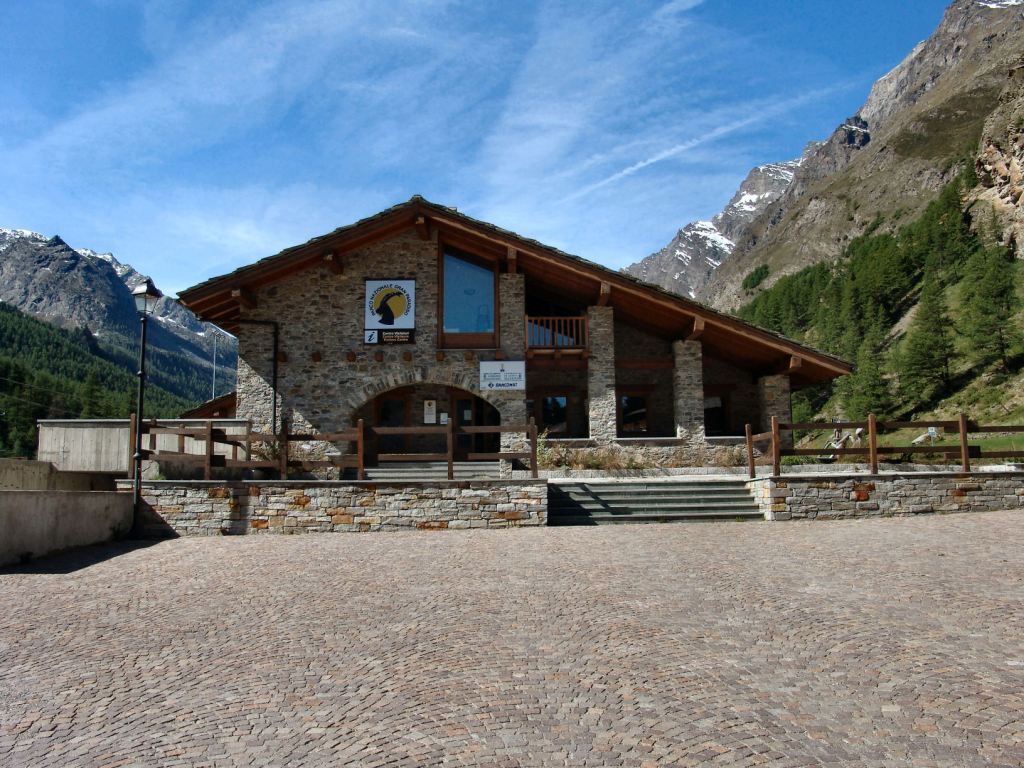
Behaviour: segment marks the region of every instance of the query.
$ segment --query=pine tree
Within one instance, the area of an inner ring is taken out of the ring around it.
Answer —
[[[1020,330],[1012,323],[1017,307],[1014,279],[1016,265],[1005,249],[1000,247],[980,251],[970,258],[966,266],[964,298],[964,313],[961,323],[963,333],[971,343],[977,364],[986,365],[996,361],[1007,367],[1011,348],[1020,343]]]
[[[948,387],[950,380],[950,360],[954,352],[949,319],[942,286],[932,269],[925,278],[916,314],[909,330],[905,347],[899,366],[901,389],[908,400],[917,403],[927,402]]]
[[[857,352],[855,369],[848,382],[845,395],[845,403],[847,415],[852,418],[864,418],[871,412],[884,418],[893,411],[893,400],[890,384],[885,375],[883,361],[885,338],[884,326],[879,312],[875,310],[872,315],[876,318],[871,325]]]

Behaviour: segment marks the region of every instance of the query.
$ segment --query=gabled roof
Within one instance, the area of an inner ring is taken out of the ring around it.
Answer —
[[[708,351],[762,373],[773,370],[790,373],[795,386],[819,382],[850,372],[850,363],[625,274],[460,213],[457,209],[435,204],[417,195],[406,202],[223,275],[205,281],[180,293],[179,301],[203,319],[234,330],[254,289],[272,284],[304,270],[327,265],[340,271],[345,254],[413,227],[427,240],[433,228],[447,241],[456,241],[527,275],[541,284],[557,285],[560,293],[575,295],[592,305],[606,302],[615,307],[618,318],[670,338],[700,337]]]

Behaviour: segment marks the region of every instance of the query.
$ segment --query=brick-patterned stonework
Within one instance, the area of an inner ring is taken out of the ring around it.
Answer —
[[[674,387],[673,391],[675,404],[676,436],[694,445],[704,443],[704,410],[702,345],[700,341],[675,341],[672,346],[674,361]]]
[[[750,481],[758,502],[767,520],[832,519],[932,513],[989,511],[1024,508],[1024,473],[1010,472],[978,472],[967,474],[948,472],[916,472],[912,473],[887,473],[873,476],[859,475],[840,477],[824,475],[788,476]]]
[[[761,431],[770,429],[772,416],[778,417],[779,421],[786,423],[791,422],[791,392],[789,375],[784,374],[765,376],[758,380],[758,396],[761,418]],[[791,447],[791,433],[786,433],[784,440]]]
[[[286,418],[293,431],[335,431],[349,427],[358,409],[381,393],[398,387],[425,383],[456,387],[483,398],[498,408],[505,425],[526,422],[524,392],[481,392],[479,388],[479,361],[496,359],[495,350],[446,350],[439,361],[437,345],[438,246],[436,237],[424,242],[412,230],[345,255],[343,274],[335,275],[325,268],[311,269],[258,291],[256,308],[245,312],[245,318],[279,322],[279,418]],[[363,346],[365,279],[416,279],[416,344]],[[272,332],[270,327],[244,324],[240,333],[238,373],[238,417],[252,419],[255,429],[271,432]],[[524,287],[523,275],[502,275],[499,281],[500,347],[505,359],[523,359],[525,353],[523,321]]]
[[[606,443],[615,439],[617,432],[617,419],[615,353],[614,315],[612,307],[593,306],[588,308],[590,355],[588,359],[588,402],[590,439],[600,443]]]
[[[547,484],[535,481],[478,481],[471,483],[453,481],[421,484],[262,482],[241,482],[233,483],[156,481],[143,484],[148,529],[161,528],[179,535],[266,534],[379,531],[415,528],[438,529],[498,528],[545,525],[547,516]]]

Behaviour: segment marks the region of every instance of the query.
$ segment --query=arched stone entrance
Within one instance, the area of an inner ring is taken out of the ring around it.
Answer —
[[[379,393],[355,409],[351,418],[353,424],[361,419],[369,430],[365,447],[368,466],[377,465],[382,454],[392,456],[410,455],[410,460],[415,460],[417,454],[433,454],[439,457],[447,454],[447,435],[439,429],[451,422],[455,426],[499,426],[503,420],[498,407],[471,391],[445,384],[420,382],[390,388]],[[494,453],[500,450],[501,440],[500,434],[458,435],[455,441],[455,460],[467,461],[473,453]],[[398,427],[413,430],[411,434],[388,435],[374,433],[374,427]]]

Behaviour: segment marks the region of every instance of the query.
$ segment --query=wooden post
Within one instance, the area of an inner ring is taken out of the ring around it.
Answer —
[[[138,428],[138,423],[136,413],[132,412],[129,419],[128,461],[129,478],[135,478],[135,461],[134,456],[136,441],[136,432]]]
[[[781,455],[780,432],[779,421],[777,416],[771,416],[772,448],[773,474],[777,476],[781,474]]]
[[[364,440],[364,420],[360,418],[357,422],[357,480],[365,480]]]
[[[529,421],[528,433],[530,441],[531,451],[531,474],[534,479],[538,478],[537,444],[538,436],[538,429],[533,416]]]
[[[455,418],[456,414],[452,413],[449,417],[447,425],[447,476],[449,480],[454,480],[454,463],[455,441]]]
[[[185,450],[186,438],[183,431],[177,435],[177,450],[179,454],[184,454]],[[179,429],[184,429],[184,427],[179,427]]]
[[[745,431],[747,458],[750,479],[756,479],[756,470],[754,460],[753,436],[751,424],[747,423],[745,426]]]
[[[204,473],[204,480],[212,480],[212,461],[214,441],[213,440],[213,424],[212,420],[207,420],[205,427],[205,450]]]
[[[967,418],[965,414],[961,413],[958,420],[959,428],[962,469],[963,472],[970,472],[971,469],[970,464],[967,427]]]
[[[874,475],[878,474],[877,428],[877,419],[875,414],[871,413],[868,417],[868,438],[870,473]]]
[[[279,464],[280,480],[288,480],[288,460],[289,452],[288,429],[287,420],[282,418],[281,428],[281,432],[279,436]]]

